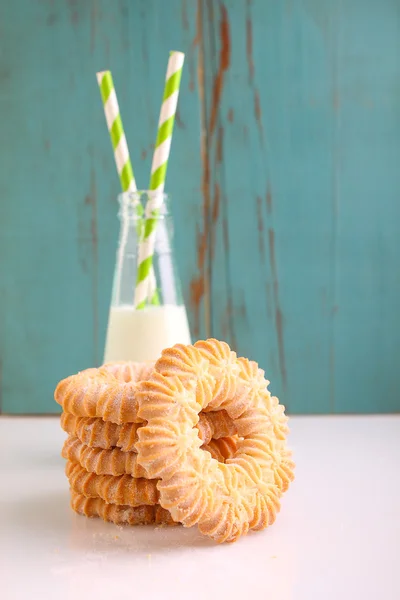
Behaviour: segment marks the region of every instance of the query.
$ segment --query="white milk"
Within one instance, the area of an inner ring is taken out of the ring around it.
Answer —
[[[157,360],[160,356],[162,350],[177,343],[190,344],[191,340],[185,306],[167,305],[150,307],[139,310],[135,310],[132,306],[123,305],[116,307],[111,307],[109,318],[104,362],[118,361],[123,360],[139,361]]]

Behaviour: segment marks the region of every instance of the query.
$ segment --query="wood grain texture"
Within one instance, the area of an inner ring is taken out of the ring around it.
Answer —
[[[398,166],[400,151],[400,4],[392,0],[382,3],[362,0],[225,0],[119,0],[21,0],[0,5],[0,106],[3,117],[0,177],[1,210],[0,231],[0,410],[6,413],[56,412],[52,391],[58,379],[100,361],[103,349],[117,235],[116,202],[119,187],[94,72],[108,68],[112,70],[139,187],[147,187],[168,51],[175,48],[187,53],[167,184],[173,199],[177,258],[194,339],[212,335],[225,339],[240,353],[257,360],[266,371],[272,389],[292,412],[386,412],[400,410],[399,382],[400,332],[400,235],[400,173]]]

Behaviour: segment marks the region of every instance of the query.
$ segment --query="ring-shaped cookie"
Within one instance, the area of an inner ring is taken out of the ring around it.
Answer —
[[[141,363],[110,363],[98,368],[87,369],[60,381],[56,388],[54,396],[57,403],[61,405],[64,411],[78,417],[97,417],[116,424],[131,423],[137,423],[141,421],[137,414],[136,388],[139,381],[148,378],[154,366],[153,362]]]
[[[179,523],[174,522],[170,514],[158,504],[150,506],[148,505],[143,505],[135,507],[124,505],[109,504],[100,498],[89,498],[71,490],[71,507],[75,512],[90,518],[95,517],[99,517],[106,521],[119,525],[132,525],[132,526],[153,524],[160,525],[176,526]]]
[[[72,436],[79,438],[82,443],[89,447],[96,448],[109,449],[115,447],[121,448],[124,452],[136,451],[135,445],[137,441],[137,429],[142,425],[137,423],[131,423],[117,424],[94,417],[78,417],[69,413],[63,412],[60,420],[62,429]],[[216,439],[230,437],[236,434],[236,429],[232,421],[225,411],[219,411],[215,413],[201,413],[198,422],[196,426],[203,444],[208,444],[212,438]]]
[[[154,505],[158,503],[159,493],[156,486],[157,482],[152,479],[131,477],[131,475],[125,474],[119,476],[105,475],[99,475],[88,472],[78,463],[67,461],[65,471],[71,487],[74,491],[87,497],[99,497],[108,504],[127,505],[135,507],[142,505]]]
[[[201,532],[219,542],[234,541],[250,529],[262,529],[274,522],[282,489],[275,482],[274,463],[280,452],[274,450],[277,439],[269,403],[270,397],[266,380],[260,381],[260,373],[256,372],[257,388],[242,364],[226,343],[211,339],[186,346],[179,344],[163,351],[149,379],[138,384],[136,397],[139,405],[138,416],[147,423],[138,430],[138,461],[146,470],[149,477],[158,479],[159,503],[171,513],[173,519],[187,527],[197,524]],[[200,411],[225,409],[234,422],[239,438],[234,456],[221,463],[200,449],[201,443],[196,428]],[[291,465],[286,465],[288,480],[292,479]]]
[[[106,364],[99,368],[88,369],[66,378],[57,385],[54,396],[57,403],[61,405],[64,411],[61,420],[61,425],[68,433],[78,436],[84,444],[105,448],[117,446],[129,451],[134,450],[137,425],[144,421],[138,417],[136,393],[138,383],[149,378],[154,366],[153,362],[136,363],[132,362],[117,362]],[[197,425],[203,443],[207,444],[213,438],[228,437],[235,434],[236,430],[232,421],[226,412],[221,410],[216,413],[202,414]]]
[[[145,470],[137,461],[137,454],[134,452],[125,452],[116,447],[107,449],[97,448],[93,448],[82,443],[79,438],[70,436],[65,441],[62,450],[62,456],[71,463],[78,463],[86,472],[98,475],[109,475],[118,476],[126,474],[136,478],[147,478],[147,474]],[[229,437],[210,441],[208,445],[203,445],[202,449],[209,452],[213,458],[223,462],[234,454],[237,442],[234,437]]]

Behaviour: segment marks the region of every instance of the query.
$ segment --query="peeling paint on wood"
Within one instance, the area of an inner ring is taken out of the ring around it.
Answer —
[[[198,243],[198,260],[197,262],[201,275],[194,278],[197,283],[195,287],[196,293],[192,298],[194,297],[196,301],[194,305],[196,318],[195,323],[195,331],[199,331],[199,311],[200,303],[203,299],[204,306],[205,324],[207,335],[209,335],[211,330],[210,284],[210,266],[204,261],[206,245],[210,239],[209,226],[209,212],[211,203],[210,192],[210,167],[208,150],[209,148],[209,135],[207,124],[206,85],[204,37],[203,34],[203,14],[202,1],[198,0],[197,15],[197,37],[199,41],[198,56],[198,70],[197,68],[199,96],[201,111],[201,142],[200,146],[202,169],[202,179],[201,186],[203,197],[203,233],[197,237],[201,240],[200,246]],[[201,285],[198,284],[200,277],[202,281]]]
[[[262,200],[260,196],[257,196],[256,201],[257,208],[256,209],[257,213],[258,235],[258,244],[259,252],[261,263],[264,263],[265,259],[265,247],[264,243],[265,239],[264,227],[262,209]]]
[[[252,82],[254,78],[254,69],[253,50],[252,27],[252,23],[251,19],[249,15],[247,15],[246,20],[246,51],[247,59],[249,74],[249,81]]]
[[[91,170],[91,185],[89,194],[85,197],[85,203],[91,207],[90,227],[91,235],[92,265],[91,269],[92,275],[92,294],[93,344],[94,353],[93,358],[93,364],[98,364],[99,358],[97,354],[99,329],[98,306],[98,239],[97,194],[94,170]]]
[[[220,25],[219,24],[220,47],[219,64],[217,72],[214,79],[213,90],[211,104],[211,113],[209,127],[209,134],[212,135],[215,128],[223,89],[225,72],[228,70],[230,62],[230,33],[229,28],[228,13],[225,5],[221,3],[220,6],[221,10]]]
[[[279,363],[283,386],[285,391],[287,381],[286,376],[287,376],[284,346],[283,325],[283,319],[279,296],[279,284],[278,273],[275,254],[275,235],[274,230],[270,228],[268,232],[269,256],[271,268],[273,285],[273,292],[275,311],[275,320],[278,343]]]

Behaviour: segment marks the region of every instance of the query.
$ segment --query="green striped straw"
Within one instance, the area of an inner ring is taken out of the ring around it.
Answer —
[[[109,71],[104,71],[96,73],[104,107],[104,111],[114,153],[115,161],[123,192],[129,191],[136,192],[137,189],[132,167],[125,135],[111,72]]]
[[[103,71],[96,74],[104,107],[104,111],[114,153],[115,161],[123,192],[137,192],[137,188],[132,167],[116,94],[111,72],[109,71]],[[119,305],[122,267],[124,252],[127,241],[129,229],[127,219],[123,219],[122,223],[121,236],[118,255],[118,263],[116,271],[115,292],[115,302]],[[137,215],[143,216],[143,208],[138,200],[137,207]],[[141,229],[139,221],[138,228],[138,234],[140,235]],[[152,275],[152,281],[155,275]]]
[[[152,164],[149,188],[150,192],[146,207],[146,223],[143,238],[139,246],[138,268],[134,304],[137,309],[144,308],[148,297],[152,279],[152,269],[158,211],[163,201],[163,194],[176,112],[184,58],[184,53],[172,51],[169,58],[162,104],[160,114],[156,141]]]

